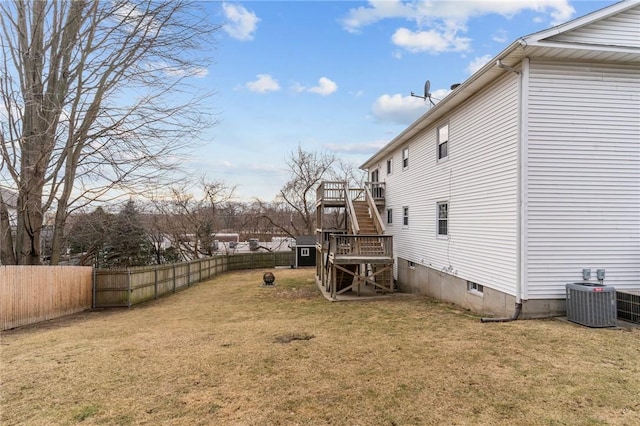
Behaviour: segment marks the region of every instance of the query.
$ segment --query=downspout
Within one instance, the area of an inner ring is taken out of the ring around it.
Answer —
[[[496,66],[519,75],[519,85],[518,127],[517,146],[517,183],[518,187],[517,196],[518,209],[517,218],[517,239],[516,256],[517,260],[516,273],[517,277],[515,310],[511,317],[497,318],[481,318],[481,322],[508,322],[516,320],[520,317],[523,305],[522,298],[523,289],[527,274],[525,266],[527,249],[526,245],[527,237],[527,228],[525,224],[527,216],[527,174],[528,162],[526,142],[528,102],[529,90],[529,58],[525,57],[522,61],[521,72],[497,60]]]

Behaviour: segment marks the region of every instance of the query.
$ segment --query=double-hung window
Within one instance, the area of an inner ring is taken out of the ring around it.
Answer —
[[[448,210],[449,212],[448,202],[437,202],[437,236],[448,236]]]
[[[404,207],[403,208],[403,226],[408,226],[409,224],[409,208],[410,207],[406,206]]]
[[[402,152],[402,160],[403,170],[407,169],[409,164],[409,148],[407,147],[408,148],[404,148]]]
[[[437,157],[438,161],[448,158],[448,148],[449,132],[449,128],[448,123],[437,129],[437,144],[438,142],[437,151]]]
[[[387,224],[392,224],[393,222],[393,210],[390,208],[386,210],[387,214]]]
[[[392,165],[393,163],[392,158],[390,159],[388,159],[386,165],[387,171],[387,175],[390,175],[392,172]]]

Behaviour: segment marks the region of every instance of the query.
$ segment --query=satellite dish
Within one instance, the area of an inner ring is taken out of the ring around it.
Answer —
[[[431,85],[429,80],[426,80],[424,87],[424,96],[419,96],[414,94],[414,92],[410,92],[412,97],[417,97],[422,99],[426,102],[427,98],[428,99],[431,105],[435,105],[432,99],[431,98],[430,87]]]

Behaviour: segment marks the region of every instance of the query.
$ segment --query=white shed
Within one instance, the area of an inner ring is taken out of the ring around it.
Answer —
[[[640,26],[640,0],[628,0],[553,28],[518,39],[370,158],[361,166],[385,186],[386,233],[393,235],[396,283],[401,290],[426,294],[461,305],[483,314],[510,315],[519,304],[525,317],[563,315],[566,283],[582,281],[582,269],[605,271],[605,284],[626,290],[640,290]]]

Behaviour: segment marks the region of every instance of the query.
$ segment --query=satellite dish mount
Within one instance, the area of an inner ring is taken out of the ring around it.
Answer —
[[[422,96],[417,95],[412,92],[411,91],[411,96],[420,98],[426,101],[428,99],[431,104],[431,105],[435,106],[435,104],[431,98],[430,87],[430,81],[426,80],[424,87],[424,95]]]

